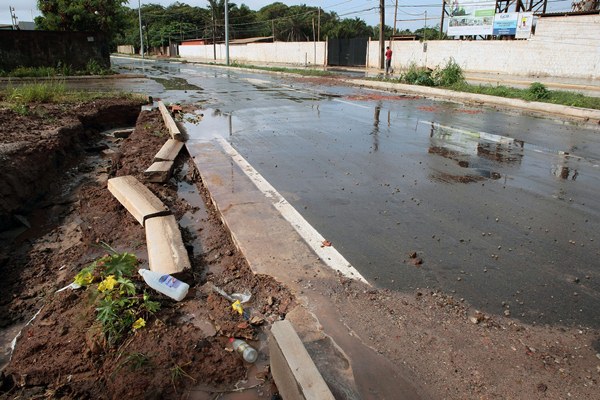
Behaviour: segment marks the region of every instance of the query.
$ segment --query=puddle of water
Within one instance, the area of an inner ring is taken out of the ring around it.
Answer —
[[[175,77],[171,77],[167,79],[154,76],[152,76],[151,79],[159,83],[163,86],[165,90],[204,90],[200,87],[190,83],[186,80],[182,78]]]

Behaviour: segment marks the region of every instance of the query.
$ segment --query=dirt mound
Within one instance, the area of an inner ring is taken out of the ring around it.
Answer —
[[[234,246],[204,192],[193,164],[184,149],[177,160],[174,178],[167,184],[146,183],[178,219],[191,218],[197,222],[182,230],[192,265],[192,272],[182,277],[192,287],[185,300],[177,303],[152,291],[152,295],[161,303],[161,310],[148,320],[145,327],[131,332],[115,346],[108,345],[96,318],[94,293],[93,289],[55,291],[71,282],[79,270],[106,253],[105,242],[117,251],[134,253],[147,266],[144,229],[106,189],[106,180],[113,176],[132,175],[144,182],[143,172],[167,138],[159,111],[140,113],[133,135],[122,141],[103,138],[85,124],[84,139],[73,132],[76,128],[45,130],[52,133],[30,155],[52,152],[59,158],[69,153],[73,144],[103,149],[101,153],[94,153],[76,164],[78,174],[69,178],[81,183],[68,193],[53,199],[53,203],[66,202],[69,206],[47,216],[57,224],[35,234],[30,230],[10,243],[4,242],[5,253],[2,274],[12,278],[2,284],[3,299],[1,328],[25,321],[41,308],[35,320],[23,329],[10,363],[6,369],[1,388],[6,398],[44,396],[66,398],[173,398],[184,394],[226,392],[246,385],[267,399],[277,390],[270,382],[267,357],[262,352],[257,365],[251,367],[229,349],[228,337],[245,338],[261,350],[266,342],[266,329],[271,322],[284,317],[293,300],[289,291],[268,277],[254,275]],[[36,170],[38,180],[63,174],[66,163],[49,162],[45,168],[31,167],[31,159],[24,156],[10,160],[15,163],[12,171]],[[246,317],[233,312],[230,302],[212,290],[213,284],[230,293],[247,289],[253,295]],[[180,184],[189,192],[194,189],[205,200],[192,204],[177,194]],[[22,194],[8,191],[10,204],[19,205]],[[93,146],[87,141],[93,137],[107,146]],[[134,278],[136,286],[144,286],[140,278]]]

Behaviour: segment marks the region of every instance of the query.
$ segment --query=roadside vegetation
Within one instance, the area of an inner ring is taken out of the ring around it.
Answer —
[[[368,78],[374,80],[442,88],[457,91],[503,97],[565,105],[585,108],[600,109],[600,98],[586,96],[582,94],[568,91],[549,90],[546,86],[539,82],[533,82],[527,89],[521,89],[499,85],[473,85],[466,82],[462,69],[452,58],[445,66],[432,69],[419,67],[413,64],[396,78],[380,77]]]
[[[141,285],[137,284],[133,279],[135,274],[136,278],[139,262],[135,255],[128,253],[118,253],[109,246],[104,245],[110,252],[81,270],[75,277],[74,282],[78,287],[91,287],[89,297],[94,302],[96,313],[96,318],[103,336],[102,341],[109,347],[117,345],[128,335],[137,331],[145,326],[147,319],[160,309],[160,303],[152,300],[146,291],[140,289]]]
[[[81,102],[85,102],[105,98],[132,99],[145,99],[143,95],[123,92],[108,91],[100,92],[68,89],[64,81],[59,79],[17,85],[10,84],[5,88],[0,91],[0,107],[4,107],[9,108],[21,115],[28,115],[30,112],[30,105],[37,103],[54,103],[71,104]]]
[[[0,70],[0,77],[29,78],[46,78],[72,76],[97,75],[109,75],[115,73],[109,68],[104,68],[96,60],[91,60],[87,63],[85,68],[80,70],[74,69],[69,65],[59,65],[55,67],[18,67],[10,71]]]

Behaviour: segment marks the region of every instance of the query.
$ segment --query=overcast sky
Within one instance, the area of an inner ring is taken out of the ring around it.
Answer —
[[[334,11],[342,18],[361,18],[369,25],[377,25],[379,21],[379,1],[375,0],[278,0],[288,5],[305,4],[311,6],[318,6],[327,11]],[[397,17],[397,26],[399,30],[407,28],[413,30],[424,26],[426,21],[428,27],[434,26],[439,23],[441,12],[440,0],[398,0],[399,7]],[[37,8],[37,0],[0,0],[0,24],[11,24],[11,18],[9,7],[14,7],[18,21],[31,21],[40,14]],[[257,10],[277,0],[231,0],[230,2],[240,5],[245,3],[251,10]],[[549,10],[569,11],[571,0],[549,0],[548,6]],[[386,25],[394,26],[394,14],[395,0],[385,0],[386,8]],[[180,2],[195,6],[206,8],[208,3],[206,0],[180,0]],[[159,4],[167,6],[175,2],[175,0],[141,0],[141,4]],[[130,6],[137,9],[139,0],[129,0]],[[426,11],[427,20],[424,19]]]

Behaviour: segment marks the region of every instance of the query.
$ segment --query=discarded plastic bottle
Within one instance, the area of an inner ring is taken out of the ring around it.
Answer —
[[[145,269],[139,269],[139,273],[150,287],[159,292],[177,301],[181,301],[186,295],[189,289],[189,285],[167,274],[164,274]]]
[[[232,345],[233,349],[237,352],[241,354],[244,360],[249,363],[254,363],[258,357],[258,352],[246,342],[240,339],[229,338]]]

